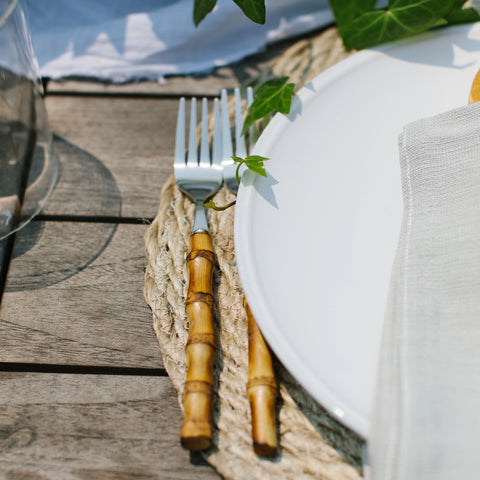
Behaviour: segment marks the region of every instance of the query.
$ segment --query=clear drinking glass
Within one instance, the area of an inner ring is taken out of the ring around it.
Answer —
[[[43,98],[43,89],[37,61],[33,50],[25,12],[20,0],[0,0],[0,241],[24,226],[41,210],[54,187],[58,173],[58,161],[54,154],[52,139]]]

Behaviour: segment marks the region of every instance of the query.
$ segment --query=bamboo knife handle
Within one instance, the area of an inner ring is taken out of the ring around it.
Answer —
[[[189,286],[186,304],[186,312],[189,318],[189,334],[186,347],[187,367],[187,375],[183,393],[184,418],[180,434],[182,447],[192,451],[204,450],[212,446],[212,414],[213,392],[213,367],[216,351],[216,346],[213,322],[213,309],[214,303],[212,291],[212,279],[215,262],[210,236],[206,233],[194,233],[190,240],[190,252],[187,258],[189,270]]]
[[[252,424],[252,437],[255,454],[264,457],[274,455],[277,449],[277,440],[275,408],[277,393],[277,386],[274,373],[272,358],[268,347],[258,327],[251,311],[245,299],[244,304],[246,310],[248,322],[248,344],[249,348],[248,355],[249,366],[247,390],[251,410]]]

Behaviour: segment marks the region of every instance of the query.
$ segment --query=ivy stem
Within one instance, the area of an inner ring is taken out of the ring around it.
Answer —
[[[241,181],[239,173],[241,165],[245,162],[239,162],[237,166],[235,174],[238,185],[240,185]]]
[[[235,205],[236,204],[236,200],[233,201],[223,206],[217,206],[213,201],[209,201],[209,202],[204,204],[204,207],[214,209],[212,210],[219,211],[223,211]]]

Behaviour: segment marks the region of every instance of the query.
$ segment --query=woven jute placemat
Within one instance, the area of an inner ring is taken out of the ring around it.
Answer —
[[[236,266],[233,241],[234,207],[222,212],[208,211],[209,222],[217,263],[214,275],[217,344],[218,348],[214,374],[216,395],[214,407],[215,438],[213,447],[201,454],[224,478],[235,480],[296,479],[352,480],[362,478],[361,459],[363,442],[359,437],[332,418],[291,376],[281,363],[275,360],[275,369],[280,392],[277,410],[280,446],[276,457],[267,459],[257,457],[252,448],[249,405],[246,393],[247,371],[247,319],[243,304],[243,293]],[[188,319],[184,311],[188,285],[187,257],[194,212],[194,205],[180,193],[172,176],[162,189],[159,210],[145,237],[147,264],[144,290],[145,298],[153,313],[153,324],[163,356],[165,367],[178,394],[179,404],[186,375],[185,347],[188,334]],[[317,35],[298,41],[271,64],[271,71],[278,76],[288,75],[298,87],[305,84],[324,70],[347,56],[335,28],[330,28]],[[228,204],[235,197],[223,187],[214,199],[218,205]]]

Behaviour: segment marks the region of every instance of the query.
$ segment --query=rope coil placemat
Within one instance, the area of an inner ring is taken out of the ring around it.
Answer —
[[[275,361],[275,370],[279,388],[277,415],[279,432],[279,448],[276,456],[268,459],[258,457],[253,450],[251,436],[250,409],[246,392],[248,361],[247,319],[243,303],[243,293],[236,265],[233,240],[234,207],[222,212],[209,210],[208,217],[216,260],[214,280],[217,350],[214,375],[215,383],[214,423],[215,427],[214,447],[201,454],[225,479],[292,479],[357,480],[361,478],[361,454],[363,443],[358,436],[340,424],[312,399],[279,362]],[[187,258],[195,205],[178,190],[172,174],[162,190],[158,214],[146,233],[145,239],[147,262],[144,290],[145,299],[153,311],[153,325],[160,346],[165,367],[177,392],[180,405],[186,374],[185,348],[188,335],[188,320],[185,310],[188,281]],[[288,75],[299,87],[311,80],[322,71],[347,56],[336,30],[331,28],[316,36],[298,41],[270,65],[272,72],[278,76]],[[235,196],[223,187],[215,197],[217,205],[224,205],[234,200]]]

